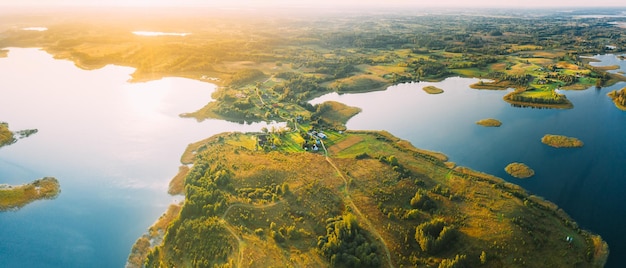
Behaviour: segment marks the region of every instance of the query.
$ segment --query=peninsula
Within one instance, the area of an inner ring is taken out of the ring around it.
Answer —
[[[0,147],[1,147],[12,144],[16,142],[20,139],[28,137],[33,134],[37,133],[39,131],[36,129],[31,129],[21,130],[13,132],[9,129],[9,124],[5,122],[0,122]]]
[[[44,178],[36,180],[30,183],[14,186],[6,184],[0,184],[0,212],[10,210],[17,210],[26,205],[34,201],[41,199],[54,199],[60,192],[60,186],[56,178],[50,177],[44,177]],[[30,129],[17,131],[13,132],[9,130],[9,124],[5,122],[0,122],[0,147],[15,143],[19,139],[25,138],[37,132],[37,129]]]
[[[46,177],[33,181],[33,182],[21,185],[13,186],[5,184],[0,184],[0,211],[17,210],[34,201],[44,199],[53,199],[57,197],[60,192],[60,185],[57,179],[52,177]]]
[[[301,137],[320,141],[322,149],[316,152],[305,151],[295,139],[301,132],[225,133],[190,145],[185,155],[195,155],[192,168],[185,172],[185,200],[181,207],[175,205],[138,241],[129,257],[129,267],[158,267],[165,262],[169,265],[259,267],[278,263],[296,266],[389,267],[426,265],[435,267],[452,263],[474,267],[483,265],[540,267],[544,266],[601,267],[606,260],[609,248],[600,237],[582,230],[561,210],[552,203],[530,195],[521,188],[498,178],[461,167],[449,168],[443,155],[418,149],[386,132],[350,131],[341,133],[324,128],[327,138]],[[278,146],[260,146],[260,135],[270,135],[266,140],[281,139]],[[569,236],[574,239],[572,245],[563,239]],[[302,129],[309,133],[313,130],[306,124]],[[153,245],[147,241],[163,241]]]

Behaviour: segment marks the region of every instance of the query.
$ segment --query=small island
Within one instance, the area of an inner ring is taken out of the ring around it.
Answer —
[[[573,104],[567,99],[565,95],[561,94],[556,90],[546,90],[534,88],[521,88],[505,95],[502,99],[514,106],[521,107],[549,108],[552,109],[569,109],[573,108]]]
[[[542,137],[541,142],[552,147],[559,148],[566,148],[581,147],[585,144],[582,141],[576,138],[559,135],[546,134],[546,135]]]
[[[623,111],[626,111],[626,87],[622,88],[622,89],[609,92],[607,95],[612,99],[614,103],[617,108]]]
[[[476,124],[487,127],[500,127],[502,124],[499,120],[491,118],[487,118],[489,119],[483,119],[476,122]]]
[[[433,86],[427,86],[423,87],[423,90],[429,94],[440,94],[444,92],[443,89]]]
[[[513,177],[522,179],[532,177],[534,174],[534,170],[522,163],[519,163],[515,162],[510,164],[505,167],[505,171]]]
[[[57,197],[60,192],[60,185],[57,179],[53,177],[46,177],[33,181],[33,182],[21,185],[15,186],[4,184],[0,184],[0,212],[12,210],[17,210],[34,201],[42,199],[53,199]]]

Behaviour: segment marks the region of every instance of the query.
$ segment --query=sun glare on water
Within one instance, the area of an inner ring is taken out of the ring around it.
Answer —
[[[144,31],[134,31],[133,34],[141,36],[179,36],[183,37],[192,34],[190,33],[186,33],[166,32],[162,32]]]
[[[29,31],[46,31],[49,29],[45,27],[25,27],[27,28],[22,28],[22,30]]]
[[[131,106],[139,114],[144,116],[156,118],[160,116],[163,109],[165,108],[167,96],[172,89],[171,84],[166,78],[162,80],[140,83],[130,83],[126,85],[124,90],[127,105]]]

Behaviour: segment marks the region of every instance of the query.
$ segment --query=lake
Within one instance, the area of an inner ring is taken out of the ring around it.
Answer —
[[[166,195],[168,182],[178,170],[180,156],[188,144],[225,131],[259,131],[264,124],[244,125],[217,120],[198,121],[177,117],[182,113],[193,111],[205,105],[214,89],[213,85],[188,79],[170,78],[144,83],[126,83],[133,68],[110,66],[92,71],[79,70],[69,61],[54,60],[49,54],[35,49],[13,49],[7,58],[0,58],[0,70],[3,74],[0,84],[0,121],[8,121],[12,130],[38,128],[38,133],[0,150],[0,183],[21,184],[46,176],[56,176],[63,190],[56,200],[35,201],[18,211],[0,213],[0,258],[4,267],[123,267],[133,242],[166,210],[169,204],[183,199]],[[313,101],[335,100],[360,108],[364,111],[347,122],[348,129],[386,130],[397,136],[410,141],[417,147],[446,153],[455,163],[502,177],[554,202],[567,211],[581,226],[603,236],[611,248],[608,267],[618,267],[619,256],[626,255],[625,239],[626,210],[621,207],[626,201],[623,191],[626,187],[626,113],[617,109],[606,95],[607,91],[624,87],[624,83],[598,90],[564,91],[575,107],[569,110],[514,108],[501,99],[506,91],[473,90],[468,87],[477,79],[450,78],[438,83],[412,83],[393,86],[384,91],[346,95],[328,94]],[[549,133],[576,137],[585,142],[585,147],[574,149],[555,149],[540,143],[541,136]],[[514,161],[525,162],[537,172],[535,176],[525,180],[514,179],[504,172],[504,166]],[[476,125],[475,121],[490,117],[496,118],[504,123],[500,128],[487,128]],[[445,90],[444,94],[428,95],[421,88],[432,84]]]
[[[194,119],[180,118],[179,114],[197,110],[210,101],[215,85],[178,77],[143,83],[127,83],[134,69],[110,65],[99,70],[89,71],[79,69],[70,61],[54,60],[51,55],[36,49],[11,48],[8,58],[0,58],[0,121],[8,122],[12,130],[38,128],[39,133],[0,149],[0,183],[23,184],[45,176],[54,176],[60,181],[62,191],[57,199],[49,201],[36,201],[17,211],[0,213],[0,259],[3,267],[123,267],[132,245],[165,210],[170,203],[184,200],[182,196],[173,197],[166,194],[169,181],[177,173],[181,155],[188,144],[225,131],[259,131],[265,124],[244,125],[217,120],[207,120],[200,123]]]
[[[386,130],[399,137],[408,140],[416,147],[445,153],[456,164],[498,176],[506,180],[520,185],[532,193],[546,198],[561,207],[584,228],[600,234],[608,243],[611,251],[607,267],[621,267],[620,256],[626,256],[626,210],[623,206],[626,202],[626,137],[626,113],[616,108],[606,93],[624,87],[626,83],[619,83],[610,87],[599,89],[593,87],[582,91],[562,91],[574,105],[574,109],[564,110],[521,108],[513,107],[501,99],[508,91],[491,91],[470,89],[469,85],[479,80],[466,78],[450,78],[438,83],[423,82],[395,85],[384,91],[359,94],[328,94],[310,102],[315,103],[331,100],[362,108],[362,112],[351,119],[347,124],[348,129]],[[581,148],[552,148],[540,142],[544,134],[556,134],[577,137],[586,144]],[[535,176],[525,180],[515,179],[504,172],[504,167],[511,162],[524,162],[536,171]],[[498,128],[485,128],[474,123],[483,118],[496,118],[504,123]],[[429,95],[421,89],[431,84],[445,90],[443,94]],[[626,61],[618,61],[614,55],[604,56],[612,61],[608,65],[620,64],[622,70],[626,70]]]

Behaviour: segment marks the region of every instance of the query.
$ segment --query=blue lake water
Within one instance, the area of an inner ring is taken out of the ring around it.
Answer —
[[[416,147],[445,153],[457,164],[495,175],[521,186],[533,193],[542,196],[555,203],[569,214],[584,228],[600,234],[609,244],[611,253],[607,267],[620,267],[619,256],[626,256],[626,210],[623,206],[626,202],[626,112],[617,109],[606,94],[610,91],[624,87],[626,83],[619,83],[610,87],[599,89],[592,88],[582,91],[563,91],[575,107],[567,110],[520,108],[513,107],[501,99],[506,91],[475,90],[468,87],[478,79],[451,78],[438,83],[424,82],[392,86],[385,91],[359,94],[330,94],[311,101],[315,103],[331,100],[362,108],[362,112],[351,119],[346,126],[351,129],[386,130],[401,138],[408,140]],[[546,134],[556,134],[577,137],[586,144],[581,148],[553,148],[545,145],[539,140]],[[535,177],[523,180],[513,178],[504,171],[504,167],[511,162],[524,162],[536,171]],[[498,128],[485,128],[474,123],[483,118],[496,118],[504,124]],[[421,89],[429,85],[434,85],[445,90],[443,94],[429,95]],[[616,60],[608,65],[619,64],[626,70],[626,61]]]
[[[170,78],[144,83],[127,83],[132,68],[110,66],[92,71],[79,70],[70,61],[60,61],[37,49],[12,49],[8,58],[0,58],[0,121],[8,121],[13,130],[37,128],[39,133],[0,150],[0,183],[21,184],[45,176],[56,176],[62,184],[62,192],[57,199],[34,202],[18,211],[0,213],[0,262],[2,267],[123,267],[132,244],[165,210],[168,205],[183,198],[166,195],[167,184],[177,171],[180,157],[187,144],[224,131],[259,131],[264,124],[243,125],[216,120],[209,120],[199,123],[192,119],[179,118],[178,114],[195,110],[206,104],[215,86],[187,79]],[[417,147],[446,153],[455,163],[502,177],[554,202],[567,211],[581,226],[603,236],[611,248],[608,267],[619,267],[619,256],[626,256],[626,233],[623,228],[626,224],[626,195],[622,194],[626,186],[626,113],[617,109],[606,95],[607,91],[625,87],[624,82],[608,88],[564,92],[576,108],[568,110],[547,110],[512,107],[501,99],[506,91],[482,91],[468,88],[477,79],[451,78],[439,83],[418,83],[393,86],[386,91],[344,95],[330,94],[312,101],[337,100],[364,110],[348,122],[348,128],[385,130],[410,141]],[[574,149],[555,149],[540,143],[541,136],[548,133],[573,136],[585,141],[585,147]],[[519,180],[508,176],[503,169],[509,162],[525,162],[537,172],[531,179]],[[476,125],[475,121],[490,117],[503,121],[501,128],[487,128]],[[445,89],[444,94],[428,95],[421,89],[429,84]]]
[[[169,204],[184,199],[167,195],[167,187],[170,179],[177,173],[181,155],[188,144],[225,131],[259,131],[265,124],[244,125],[217,120],[208,120],[200,123],[193,119],[180,118],[178,114],[195,111],[210,101],[214,85],[188,79],[170,78],[144,83],[126,83],[134,69],[112,65],[95,71],[80,70],[68,61],[54,60],[51,55],[39,50],[13,48],[7,58],[0,58],[0,121],[8,122],[12,130],[38,128],[39,133],[0,149],[0,183],[23,184],[45,176],[55,176],[61,184],[62,191],[56,200],[35,201],[18,211],[0,213],[0,267],[123,267],[132,245],[165,210]]]

